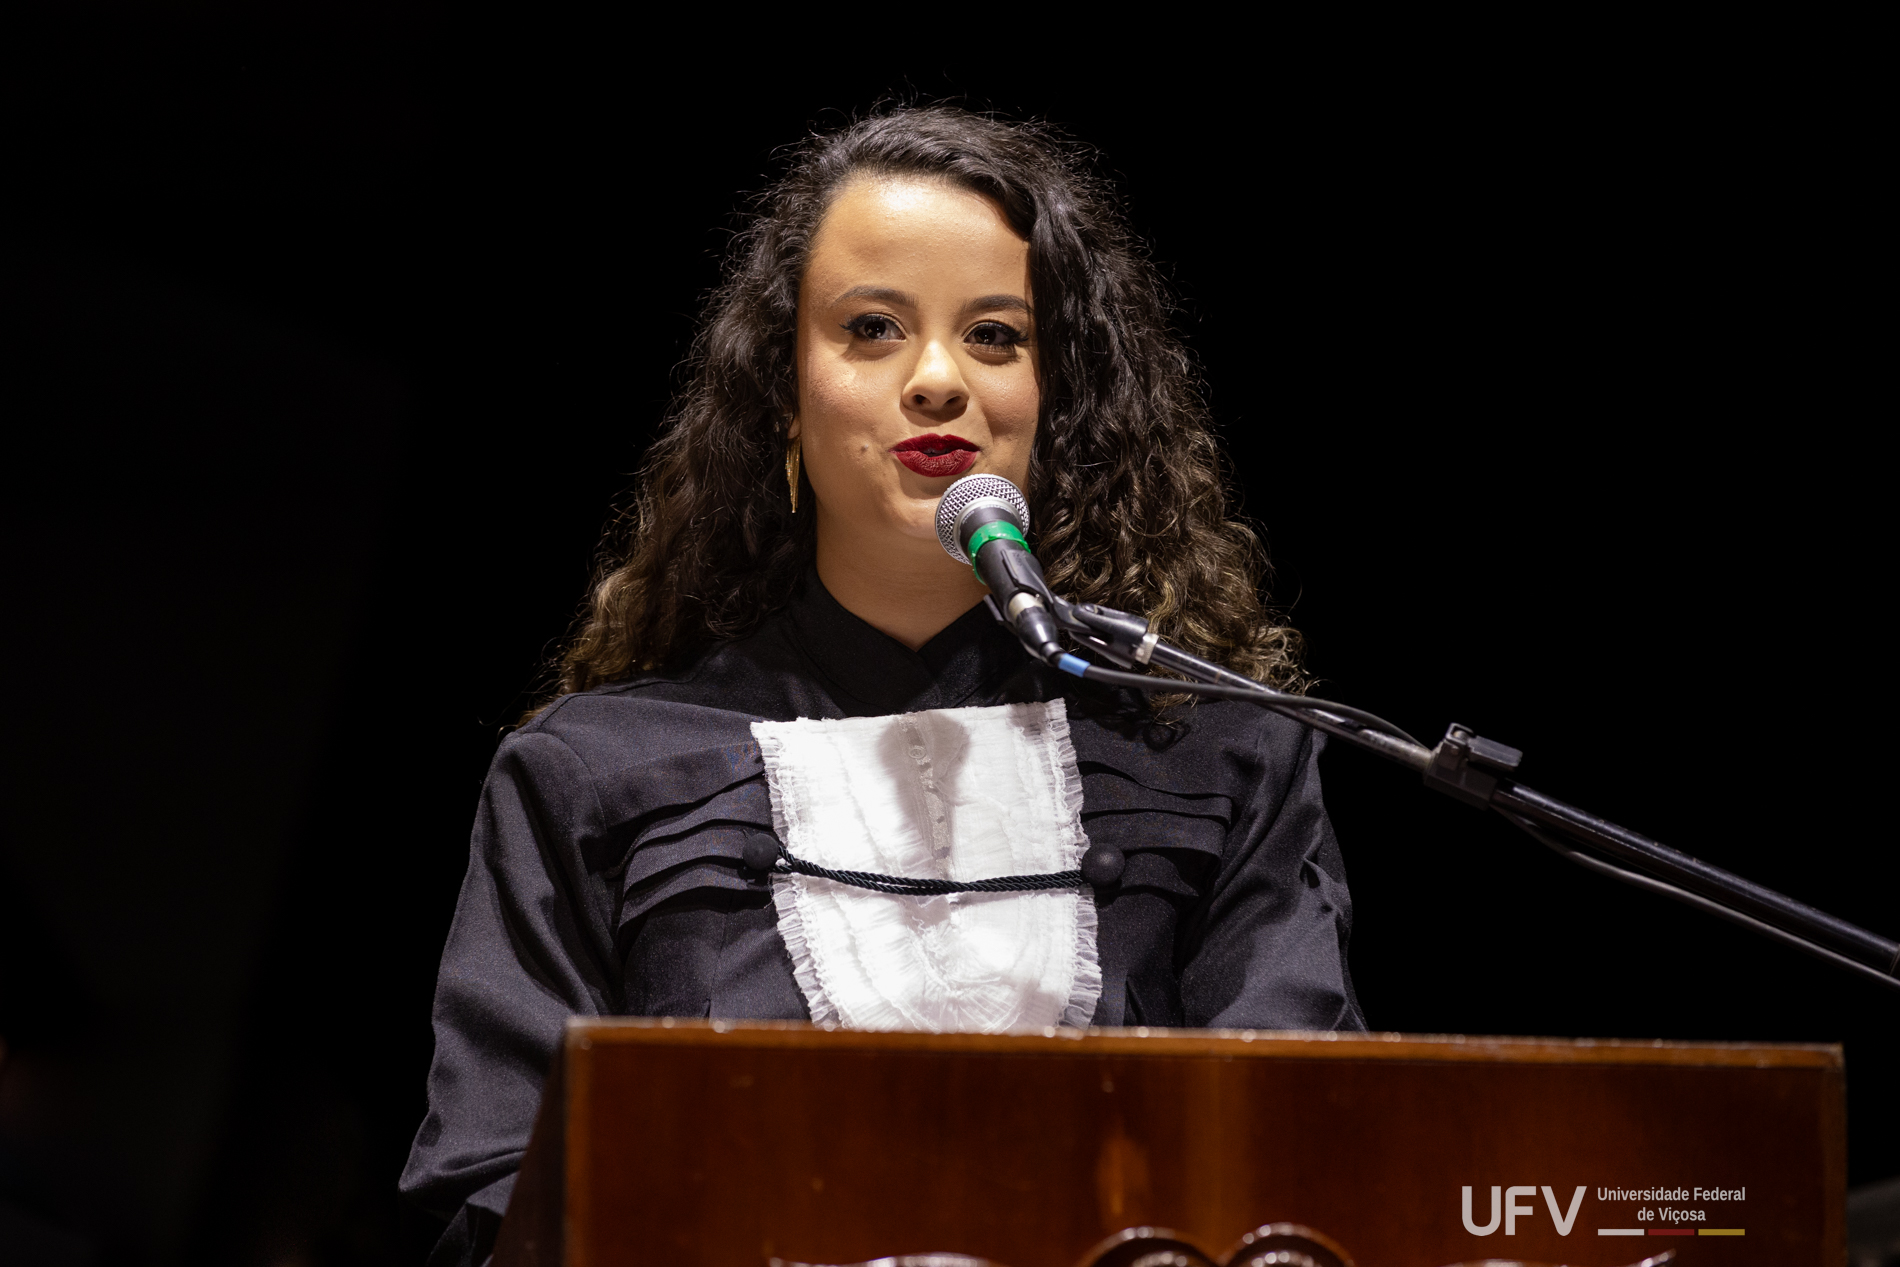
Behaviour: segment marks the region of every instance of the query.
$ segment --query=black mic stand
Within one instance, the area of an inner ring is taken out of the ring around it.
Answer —
[[[1079,643],[1121,667],[1113,670],[1068,653],[1049,659],[1054,667],[1084,679],[1156,693],[1185,693],[1249,701],[1418,771],[1427,786],[1480,809],[1490,809],[1570,861],[1622,881],[1692,905],[1896,989],[1900,989],[1900,944],[1526,787],[1514,779],[1523,753],[1454,723],[1435,747],[1426,747],[1395,726],[1358,709],[1274,690],[1160,641],[1142,618],[1093,604],[1073,604],[1050,595],[1056,624]],[[1132,670],[1159,667],[1181,675],[1185,682]],[[991,611],[1008,625],[1003,613],[990,602]]]

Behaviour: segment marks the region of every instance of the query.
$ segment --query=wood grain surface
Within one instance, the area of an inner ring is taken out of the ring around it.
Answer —
[[[1841,1052],[1833,1047],[1143,1030],[987,1035],[864,1034],[788,1023],[574,1020],[498,1250],[497,1266],[538,1265],[853,1263],[906,1252],[957,1251],[1017,1267],[1071,1267],[1107,1234],[1138,1224],[1169,1226],[1205,1245],[1225,1247],[1261,1224],[1286,1219],[1339,1240],[1361,1267],[1427,1267],[1495,1257],[1606,1267],[1674,1249],[1683,1267],[1843,1263],[1845,1158]],[[1460,1196],[1468,1184],[1478,1225],[1490,1219],[1493,1186],[1532,1188],[1500,1203],[1522,1210],[1485,1237],[1465,1229]],[[1730,1199],[1617,1200],[1612,1190],[1728,1190]],[[1566,1209],[1584,1187],[1568,1236],[1558,1233],[1543,1187]],[[1644,1237],[1600,1237],[1599,1228],[1645,1229]],[[1665,1210],[1702,1213],[1702,1220],[1663,1221]]]

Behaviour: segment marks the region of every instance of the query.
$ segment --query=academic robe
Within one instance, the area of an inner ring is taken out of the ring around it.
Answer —
[[[573,1014],[808,1019],[765,878],[742,864],[747,839],[774,834],[766,777],[749,725],[755,720],[831,719],[1064,698],[1083,793],[1082,822],[1090,841],[1120,847],[1127,861],[1119,883],[1095,892],[1104,987],[1093,1024],[1324,1030],[1365,1028],[1346,965],[1351,909],[1342,859],[1323,805],[1316,763],[1323,736],[1244,702],[1201,701],[1166,724],[1143,718],[1135,700],[1037,665],[980,604],[914,653],[844,610],[811,573],[787,608],[679,674],[648,676],[563,697],[501,742],[480,797],[469,864],[438,975],[428,1109],[400,1183],[403,1191],[451,1223],[430,1262],[480,1264],[488,1256],[534,1121],[542,1085],[566,1018]]]

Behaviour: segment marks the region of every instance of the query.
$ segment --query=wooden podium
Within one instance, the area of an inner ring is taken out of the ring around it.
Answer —
[[[1840,1048],[1142,1029],[991,1036],[852,1032],[787,1023],[598,1019],[571,1021],[497,1247],[496,1267],[646,1264],[764,1267],[770,1260],[837,1265],[934,1250],[979,1256],[1010,1267],[1074,1267],[1110,1232],[1159,1225],[1205,1248],[1210,1262],[1260,1225],[1287,1220],[1327,1234],[1361,1267],[1428,1267],[1493,1259],[1613,1267],[1674,1251],[1680,1267],[1845,1263],[1843,1074]]]

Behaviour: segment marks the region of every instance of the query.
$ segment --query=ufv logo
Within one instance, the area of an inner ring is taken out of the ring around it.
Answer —
[[[1534,1216],[1536,1212],[1534,1204],[1519,1204],[1519,1197],[1535,1197],[1539,1190],[1534,1186],[1491,1186],[1489,1222],[1481,1226],[1475,1222],[1473,1214],[1473,1188],[1465,1185],[1462,1190],[1462,1218],[1465,1229],[1475,1236],[1487,1236],[1496,1232],[1502,1221],[1505,1236],[1515,1235],[1517,1220]],[[1567,1211],[1562,1211],[1552,1187],[1542,1186],[1542,1193],[1559,1235],[1568,1237],[1575,1222],[1586,1187],[1581,1185],[1576,1188]]]

